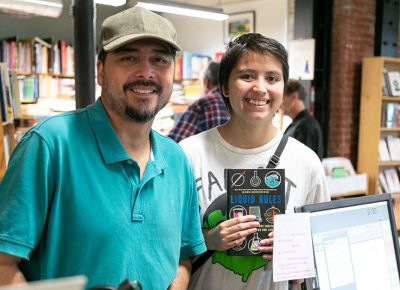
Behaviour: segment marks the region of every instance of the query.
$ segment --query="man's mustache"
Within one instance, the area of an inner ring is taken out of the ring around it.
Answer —
[[[124,85],[123,88],[124,92],[127,90],[134,88],[138,86],[150,86],[154,88],[157,93],[161,91],[162,87],[157,83],[153,81],[149,81],[139,80],[140,81],[131,82]]]

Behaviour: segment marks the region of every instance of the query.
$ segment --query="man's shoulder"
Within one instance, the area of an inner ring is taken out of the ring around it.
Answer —
[[[307,129],[307,128],[310,129],[310,127],[316,127],[320,128],[320,126],[317,120],[307,111],[302,111],[302,112],[298,114],[301,114],[301,116],[295,118],[294,123],[295,127]]]
[[[32,126],[32,130],[45,135],[55,133],[60,134],[66,131],[76,130],[78,127],[81,128],[87,124],[87,109],[79,109],[49,117],[45,119],[33,127]]]
[[[311,162],[311,160],[313,164],[318,163],[320,162],[320,158],[318,156],[315,151],[302,141],[293,136],[289,136],[288,145],[287,143],[288,149],[289,151],[296,156],[296,160],[301,163],[306,162]]]
[[[223,103],[223,98],[219,92],[218,90],[214,90],[212,91],[207,94],[206,95],[204,99],[208,100],[209,101],[222,101]]]
[[[153,129],[151,131],[151,135],[154,141],[163,146],[165,146],[173,148],[180,148],[180,146],[178,144],[178,143],[168,136],[162,134]]]
[[[314,130],[321,131],[321,128],[319,123],[313,116],[309,115],[308,116],[306,122],[308,126]]]
[[[180,155],[184,155],[183,151],[180,145],[170,137],[168,136],[163,135],[160,133],[154,130],[152,130],[152,135],[153,141],[155,141],[158,145],[162,152],[167,152],[169,156],[170,155],[174,155],[175,156]]]

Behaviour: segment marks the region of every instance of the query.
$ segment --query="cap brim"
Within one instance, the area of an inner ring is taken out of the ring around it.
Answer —
[[[160,40],[169,44],[173,47],[178,51],[183,50],[180,46],[175,43],[171,41],[156,35],[148,34],[133,34],[131,35],[127,35],[119,38],[103,46],[103,50],[107,52],[111,51],[124,45],[130,42],[141,39],[147,39],[147,38]]]

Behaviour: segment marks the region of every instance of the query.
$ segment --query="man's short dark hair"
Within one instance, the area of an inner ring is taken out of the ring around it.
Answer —
[[[307,94],[304,87],[299,81],[292,79],[290,79],[287,84],[285,91],[285,95],[287,95],[291,94],[295,92],[298,92],[299,99],[304,102],[306,99]]]
[[[219,82],[219,73],[220,63],[218,62],[210,62],[207,67],[204,74],[204,78],[206,78],[213,86],[217,86]]]

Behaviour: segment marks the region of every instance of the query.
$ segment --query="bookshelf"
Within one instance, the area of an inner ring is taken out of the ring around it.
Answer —
[[[203,89],[202,86],[202,81],[204,72],[211,60],[210,56],[192,53],[188,51],[181,51],[176,54],[175,63],[174,82],[172,95],[166,107],[159,112],[155,118],[153,125],[153,129],[154,129],[162,134],[167,135],[174,125],[174,124],[186,110],[188,106],[202,96]]]
[[[26,129],[17,127],[25,124],[33,125],[45,117],[59,113],[53,108],[72,108],[65,100],[75,103],[74,64],[73,48],[63,40],[57,40],[52,38],[44,39],[37,37],[22,39],[15,37],[0,40],[0,88],[2,125],[0,129],[0,135],[2,142],[0,142],[0,179],[4,175],[10,155],[16,144],[16,134],[18,141],[21,137],[18,130],[25,133]],[[59,100],[63,103],[58,104]]]
[[[14,124],[11,122],[3,122],[0,131],[0,135],[2,138],[3,142],[0,142],[0,180],[1,180],[5,173],[11,153],[15,147],[14,130]]]
[[[39,98],[73,97],[75,95],[74,86],[74,54],[73,47],[64,40],[59,40],[52,38],[42,39],[38,37],[34,37],[26,39],[20,39],[17,37],[11,37],[6,39],[0,40],[0,62],[4,62],[9,70],[16,72],[20,95],[21,103],[36,103]]]
[[[7,167],[7,161],[5,155],[5,144],[2,142],[0,142],[0,178],[1,180],[4,175]],[[4,132],[4,125],[0,126],[0,136],[3,140]]]
[[[400,108],[400,97],[392,95],[388,89],[388,80],[386,76],[387,72],[400,71],[400,58],[378,57],[368,57],[363,59],[362,66],[361,97],[360,119],[359,124],[358,157],[357,171],[367,173],[368,177],[368,194],[377,194],[381,192],[390,192],[393,196],[393,200],[396,219],[400,221],[400,192],[384,189],[379,174],[383,175],[387,169],[395,169],[398,179],[400,174],[400,160],[394,159],[390,159],[392,155],[390,154],[389,160],[381,160],[383,155],[379,146],[380,140],[385,140],[385,145],[391,137],[400,138],[400,127],[397,120],[389,126],[388,120],[388,112],[387,108],[388,104],[393,104]],[[397,226],[400,232],[400,222]],[[396,114],[400,114],[399,110]]]

